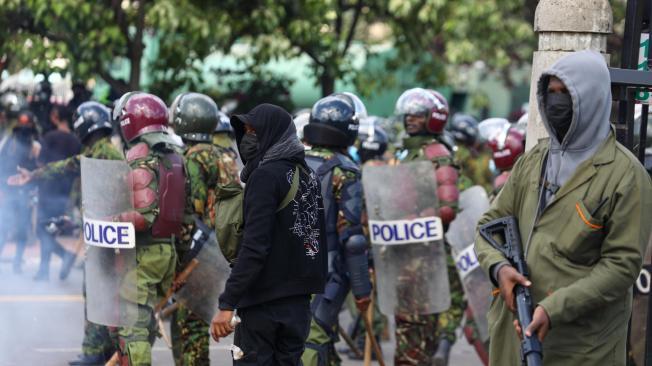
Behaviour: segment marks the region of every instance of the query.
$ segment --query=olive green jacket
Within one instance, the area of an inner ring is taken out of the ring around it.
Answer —
[[[480,220],[479,225],[494,219],[510,215],[516,216],[530,274],[533,303],[544,308],[551,320],[551,329],[543,343],[544,365],[625,365],[627,330],[632,301],[632,286],[640,270],[644,248],[650,235],[652,212],[652,186],[648,174],[629,151],[617,142],[612,132],[593,157],[579,164],[574,174],[560,189],[538,217],[536,215],[542,163],[548,149],[548,140],[542,141],[532,150],[519,159],[509,179],[489,210]],[[515,317],[507,308],[500,296],[496,296],[492,302],[488,317],[491,340],[490,353],[491,365],[520,366],[520,343],[512,324]],[[477,235],[476,251],[482,267],[488,274],[494,265],[505,260],[502,254]],[[599,205],[606,198],[606,204]],[[531,241],[527,244],[531,232]]]

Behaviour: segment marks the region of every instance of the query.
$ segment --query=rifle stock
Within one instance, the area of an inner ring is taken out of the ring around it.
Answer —
[[[479,234],[496,249],[500,251],[510,263],[519,273],[525,277],[529,276],[518,229],[518,223],[516,218],[512,216],[506,216],[492,221],[479,227]],[[532,321],[533,308],[530,290],[526,287],[516,284],[515,289],[517,315],[519,323],[523,332],[523,336],[521,344],[521,357],[523,365],[532,366],[541,366],[543,357],[542,350],[542,346],[536,334],[529,337],[524,334],[525,330]],[[497,242],[496,237],[502,239]]]

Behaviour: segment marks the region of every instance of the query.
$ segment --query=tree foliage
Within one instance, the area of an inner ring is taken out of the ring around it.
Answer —
[[[197,63],[215,49],[229,47],[219,42],[228,30],[218,26],[225,14],[208,14],[188,0],[109,0],[89,1],[67,0],[0,0],[0,18],[7,27],[0,30],[0,55],[4,55],[4,66],[13,69],[29,67],[38,72],[48,73],[57,69],[70,72],[77,78],[99,76],[120,92],[142,88],[142,72],[146,70],[151,79],[152,89],[163,90],[173,85],[175,90],[178,86],[200,82],[200,75]],[[145,65],[143,61],[146,34],[158,39],[158,54],[152,65]],[[123,80],[110,72],[117,63],[126,61],[129,66],[129,75]],[[54,63],[54,59],[64,59],[69,62],[61,66]]]
[[[69,63],[62,67],[78,78],[98,75],[120,92],[144,87],[142,72],[147,72],[149,89],[165,95],[181,88],[197,88],[202,84],[201,61],[210,53],[217,50],[228,52],[234,43],[247,44],[247,51],[239,55],[242,67],[256,69],[270,61],[301,56],[307,57],[323,95],[334,92],[336,80],[355,81],[361,91],[368,92],[397,84],[394,70],[414,68],[418,80],[425,85],[440,85],[452,77],[449,66],[472,64],[481,61],[488,69],[497,70],[509,81],[509,71],[520,63],[529,62],[534,45],[532,26],[533,0],[319,0],[224,0],[217,2],[206,0],[101,0],[89,1],[67,0],[0,0],[0,21],[7,26],[0,30],[0,67],[18,68],[29,66],[37,71],[48,72],[59,66],[51,60],[66,59]],[[143,64],[145,33],[157,41],[158,53],[151,64]],[[132,66],[125,81],[110,72],[118,62],[126,62]],[[382,58],[384,67],[377,70],[360,69],[357,60],[370,60]],[[390,45],[394,52],[385,53],[379,44]],[[379,37],[373,29],[382,29]]]
[[[441,84],[447,80],[446,66],[463,65],[481,61],[490,69],[500,71],[508,81],[510,69],[530,60],[535,41],[531,20],[533,8],[520,0],[333,0],[288,0],[284,1],[260,0],[242,4],[238,1],[228,1],[221,4],[244,23],[243,32],[252,46],[252,52],[247,55],[255,63],[264,63],[274,58],[307,55],[324,95],[333,91],[335,80],[350,78],[356,80],[360,90],[378,89],[393,83],[391,72],[400,68],[415,67],[418,79],[424,83]],[[375,72],[353,68],[353,59],[361,53],[364,58],[383,57],[386,66]],[[373,39],[369,26],[381,24],[390,30],[384,39]],[[390,43],[396,50],[390,58],[378,51],[374,43]]]

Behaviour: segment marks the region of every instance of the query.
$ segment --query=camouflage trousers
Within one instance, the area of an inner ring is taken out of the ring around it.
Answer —
[[[203,320],[181,304],[178,309],[173,313],[171,321],[171,335],[173,347],[173,354],[176,366],[207,366],[210,364],[209,355],[209,325]]]
[[[137,245],[137,268],[132,272],[127,274],[126,278],[133,276],[138,288],[137,294],[125,293],[121,294],[125,299],[138,303],[138,315],[136,323],[130,327],[122,327],[118,328],[119,345],[122,358],[127,360],[129,366],[150,366],[152,362],[151,357],[151,346],[158,334],[155,330],[156,326],[153,309],[155,305],[163,296],[172,283],[176,264],[176,254],[173,246],[169,244],[153,244],[141,246]]]
[[[82,354],[89,356],[95,356],[99,355],[110,356],[117,350],[117,332],[116,328],[112,328],[91,322],[87,320],[86,307],[85,308],[84,334],[82,342]],[[84,277],[82,292],[85,303],[86,301],[86,282]]]
[[[109,356],[113,354],[117,348],[117,335],[114,330],[112,331],[109,327],[93,323],[89,321],[85,321],[84,330],[84,337],[82,343],[82,354],[89,356],[93,356],[100,355]]]
[[[394,365],[417,365],[422,366],[430,364],[430,360],[436,351],[439,339],[438,328],[438,314],[427,314],[425,315],[395,315],[396,331],[395,329],[396,344],[396,348],[394,360]]]
[[[453,259],[450,253],[450,249],[447,245],[447,266],[450,285],[451,306],[447,311],[440,314],[410,315],[395,315],[396,327],[395,335],[396,340],[395,365],[429,365],[437,349],[439,339],[446,339],[453,344],[456,340],[456,330],[461,326],[465,305],[462,285]]]

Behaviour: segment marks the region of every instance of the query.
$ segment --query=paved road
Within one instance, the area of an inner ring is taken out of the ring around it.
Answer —
[[[68,365],[66,361],[75,357],[80,351],[84,311],[81,294],[82,272],[80,268],[75,269],[67,281],[60,281],[57,276],[61,261],[57,258],[53,259],[49,282],[36,282],[32,280],[38,266],[38,249],[36,245],[29,246],[25,256],[24,273],[19,275],[12,273],[9,258],[13,257],[14,247],[10,243],[5,248],[0,261],[0,338],[0,366],[23,366],[27,365],[50,366]],[[454,347],[450,365],[473,366],[481,364],[471,348],[465,340],[460,340]],[[231,365],[228,347],[233,341],[230,337],[219,343],[211,341],[211,358],[214,365]],[[171,354],[162,340],[157,340],[153,349],[153,365],[169,366],[173,365]],[[393,342],[389,341],[382,344],[386,360],[391,360],[393,353]],[[362,365],[362,362],[349,361],[345,358],[344,365]],[[68,240],[65,245],[73,247],[73,240]]]

